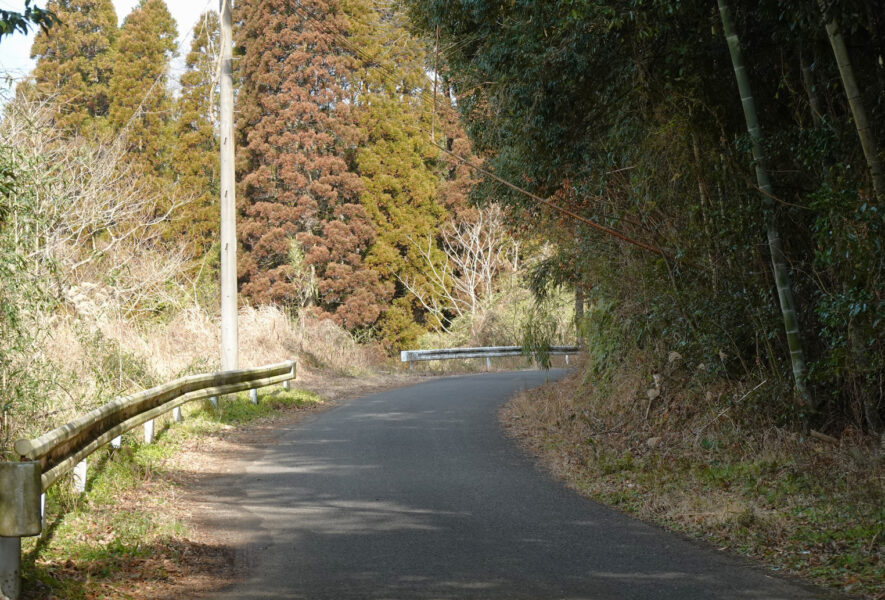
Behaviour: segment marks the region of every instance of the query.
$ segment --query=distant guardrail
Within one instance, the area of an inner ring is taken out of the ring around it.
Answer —
[[[43,493],[64,474],[74,471],[74,488],[83,492],[86,480],[86,458],[106,443],[118,446],[122,434],[140,425],[144,425],[145,442],[152,443],[154,435],[154,419],[170,411],[174,412],[173,418],[177,423],[182,420],[180,407],[189,402],[209,398],[217,405],[217,397],[251,389],[251,400],[258,403],[257,389],[280,383],[286,386],[296,375],[296,361],[288,361],[263,367],[188,376],[129,396],[118,398],[36,438],[15,441],[14,448],[22,462],[0,462],[0,599],[17,600],[21,592],[21,538],[42,533]]]
[[[411,370],[415,361],[445,360],[458,359],[485,358],[487,366],[491,364],[490,359],[497,357],[519,356],[525,354],[523,347],[519,346],[494,346],[490,347],[471,347],[423,350],[409,350],[401,351],[401,362],[408,362]],[[550,346],[549,355],[566,355],[566,365],[570,355],[578,354],[580,350],[579,346]]]

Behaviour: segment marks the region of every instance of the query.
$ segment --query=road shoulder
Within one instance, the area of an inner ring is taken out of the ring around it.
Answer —
[[[770,443],[751,452],[755,440],[747,439],[744,447],[721,447],[682,432],[655,431],[639,411],[634,420],[622,411],[594,410],[584,397],[580,373],[566,379],[519,395],[502,408],[498,417],[506,433],[538,461],[539,467],[583,496],[717,550],[748,559],[771,574],[826,588],[857,598],[881,600],[885,597],[881,508],[872,485],[864,497],[864,486],[849,490],[856,500],[848,506],[840,500],[838,483],[838,451],[813,441],[790,440],[778,446]]]

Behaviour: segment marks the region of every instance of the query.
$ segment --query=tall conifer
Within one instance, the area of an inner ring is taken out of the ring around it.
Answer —
[[[175,53],[176,25],[163,0],[143,0],[126,18],[120,31],[115,53],[110,89],[109,122],[115,132],[125,130],[129,143],[130,158],[148,175],[168,177],[171,159],[172,99],[167,89],[169,62]]]
[[[359,122],[366,139],[357,154],[357,162],[364,185],[362,204],[379,232],[365,260],[385,280],[396,284],[395,299],[385,310],[379,323],[379,332],[387,344],[394,347],[411,346],[425,329],[420,325],[421,311],[416,299],[400,282],[407,279],[412,285],[421,287],[427,265],[421,251],[429,247],[441,263],[445,257],[437,248],[436,239],[441,223],[449,213],[439,200],[436,164],[439,152],[430,142],[431,106],[425,93],[430,82],[425,73],[427,57],[422,44],[407,32],[402,14],[392,9],[364,10],[352,16],[354,44],[361,49],[360,95],[357,101]]]
[[[298,270],[312,268],[317,280],[317,304],[320,311],[350,329],[374,324],[394,287],[381,281],[377,272],[365,266],[363,258],[377,233],[360,200],[363,185],[352,164],[360,136],[352,105],[355,56],[340,40],[348,34],[348,20],[338,0],[246,0],[239,5],[238,45],[245,51],[241,63],[242,82],[238,102],[240,146],[239,172],[242,190],[238,197],[241,209],[239,235],[244,251],[239,260],[241,291],[254,301],[295,305],[299,297]],[[293,264],[292,256],[304,256],[300,265]]]
[[[189,200],[175,229],[184,236],[195,258],[205,254],[217,238],[218,228],[219,167],[218,163],[219,145],[216,133],[218,96],[216,71],[216,62],[220,31],[218,13],[211,11],[203,15],[195,27],[190,51],[186,58],[186,71],[180,79],[181,95],[178,101],[178,114],[175,126],[175,158],[173,162],[181,191]]]
[[[21,86],[20,91],[34,95],[38,98],[55,98],[59,108],[56,125],[69,132],[88,133],[96,128],[96,120],[107,116],[109,104],[109,84],[112,68],[112,50],[117,32],[117,17],[111,0],[51,0],[46,7],[58,16],[60,22],[47,30],[37,32],[31,51],[31,57],[37,59],[32,81]]]

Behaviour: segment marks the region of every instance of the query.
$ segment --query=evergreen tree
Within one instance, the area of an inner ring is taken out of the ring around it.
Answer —
[[[111,0],[52,0],[47,6],[58,18],[58,24],[47,30],[42,30],[36,35],[31,51],[31,57],[38,59],[31,81],[20,86],[20,93],[34,94],[38,98],[55,98],[59,108],[56,125],[69,132],[87,133],[96,129],[95,119],[106,117],[109,105],[109,82],[112,70],[112,50],[117,33],[117,17]]]
[[[187,70],[180,79],[181,95],[178,101],[178,114],[175,126],[175,157],[173,163],[177,174],[180,191],[189,201],[181,212],[174,229],[187,241],[194,257],[204,256],[217,238],[219,225],[218,208],[219,184],[219,145],[216,133],[217,115],[217,81],[215,73],[220,31],[218,14],[212,10],[203,15],[194,29],[193,40],[185,62]]]
[[[416,298],[403,287],[402,280],[421,288],[427,264],[421,251],[430,247],[441,262],[444,257],[437,247],[438,230],[449,211],[439,202],[437,167],[438,151],[430,143],[431,112],[425,70],[427,57],[422,44],[408,33],[401,13],[389,9],[382,11],[368,10],[352,16],[354,45],[360,48],[363,60],[359,80],[361,93],[357,101],[359,122],[366,139],[357,154],[357,163],[364,186],[361,202],[379,232],[365,260],[383,279],[396,285],[395,299],[385,310],[379,323],[379,333],[387,345],[397,348],[415,345],[418,335],[424,332],[422,311]]]
[[[167,89],[168,64],[175,53],[176,26],[163,0],[143,0],[126,18],[120,31],[115,53],[110,88],[109,122],[114,132],[125,132],[129,142],[129,151],[132,161],[142,169],[145,175],[169,177],[171,159],[172,99]]]
[[[360,139],[352,104],[356,90],[352,77],[358,60],[340,39],[348,34],[348,18],[337,0],[245,0],[239,7],[238,45],[242,48],[241,74],[242,80],[238,102],[240,146],[239,172],[241,183],[239,236],[244,248],[239,261],[241,292],[254,301],[293,305],[299,302],[299,271],[308,268],[315,272],[318,311],[350,329],[373,325],[393,291],[393,285],[382,282],[377,272],[364,263],[365,256],[377,233],[361,202],[362,182],[354,170],[354,155]],[[292,256],[304,256],[297,266]]]

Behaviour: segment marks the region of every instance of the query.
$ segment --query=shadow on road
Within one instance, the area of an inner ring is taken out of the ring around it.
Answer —
[[[639,522],[579,497],[538,470],[498,429],[496,409],[516,391],[543,383],[544,374],[521,372],[439,380],[353,401],[283,433],[276,444],[241,472],[212,480],[208,525],[234,532],[237,538],[250,540],[238,549],[239,562],[247,574],[246,581],[216,598],[318,599],[374,598],[443,599],[492,598],[680,599],[703,598],[802,599],[828,596],[768,575],[733,558]]]

